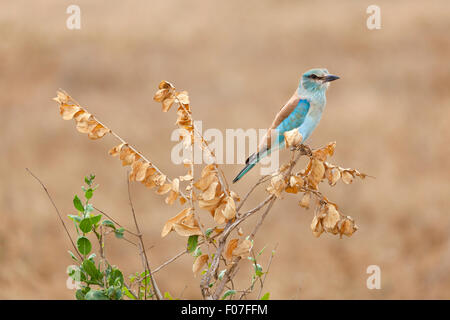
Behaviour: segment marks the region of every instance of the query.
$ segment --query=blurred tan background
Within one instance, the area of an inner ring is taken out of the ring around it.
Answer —
[[[175,111],[164,114],[151,98],[160,80],[169,80],[179,88],[189,91],[195,119],[203,119],[203,128],[265,128],[295,89],[301,74],[312,67],[325,67],[342,78],[329,89],[327,110],[309,143],[315,148],[335,139],[337,147],[333,162],[346,167],[353,167],[377,177],[325,190],[328,197],[339,204],[343,212],[354,217],[360,229],[352,238],[340,238],[326,234],[314,239],[309,227],[313,212],[297,207],[298,194],[277,202],[256,238],[256,250],[268,245],[261,262],[265,268],[271,250],[278,242],[278,248],[263,292],[270,291],[272,299],[367,299],[450,298],[449,140],[450,98],[450,3],[446,1],[286,1],[76,1],[81,8],[81,30],[68,30],[66,9],[73,1],[1,1],[0,8],[0,151],[0,299],[73,299],[74,291],[66,288],[66,266],[73,262],[67,252],[70,244],[43,190],[24,170],[28,167],[45,182],[63,215],[74,213],[72,198],[80,189],[84,175],[94,171],[100,187],[92,202],[128,227],[133,228],[126,192],[125,169],[106,153],[116,142],[109,137],[94,142],[77,132],[72,121],[63,121],[53,97],[57,88],[63,88],[107,125],[153,160],[165,172],[175,176],[185,171],[170,164],[171,133],[174,128]],[[180,210],[180,206],[168,207],[159,196],[137,184],[132,186],[135,207],[144,232],[152,267],[157,266],[185,247],[185,239],[173,233],[161,240],[160,231],[165,221]],[[156,275],[161,289],[181,298],[200,298],[199,281],[191,272],[192,257],[184,256]],[[121,267],[127,275],[142,268],[134,247],[112,238],[105,247],[111,262]],[[382,29],[370,31],[366,26],[366,9],[371,3],[381,6]],[[381,266],[382,290],[367,290],[368,265]],[[259,170],[254,170],[233,189],[242,195],[257,178]],[[242,263],[238,283],[247,288],[251,263]],[[229,181],[239,171],[241,165],[229,165],[224,168]],[[252,203],[257,202],[265,193],[259,192]]]

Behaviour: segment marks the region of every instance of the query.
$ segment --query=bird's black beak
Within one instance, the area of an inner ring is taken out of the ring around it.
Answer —
[[[336,80],[341,78],[335,75],[330,75],[332,74],[328,75],[323,78],[323,82],[330,82]]]

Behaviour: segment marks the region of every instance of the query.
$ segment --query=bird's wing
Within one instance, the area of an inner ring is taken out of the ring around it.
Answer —
[[[277,129],[280,134],[293,129],[300,126],[303,122],[310,108],[310,104],[308,100],[299,96],[296,92],[282,108],[280,109],[265,136],[262,140],[258,148],[258,151],[270,150],[272,143],[271,139],[273,130]]]

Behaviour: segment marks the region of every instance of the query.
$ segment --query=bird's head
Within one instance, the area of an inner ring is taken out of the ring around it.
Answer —
[[[323,68],[319,68],[315,69],[311,69],[303,74],[300,82],[300,86],[305,90],[311,92],[318,91],[325,91],[328,87],[330,82],[339,79],[339,77],[331,74],[329,74],[328,70]]]

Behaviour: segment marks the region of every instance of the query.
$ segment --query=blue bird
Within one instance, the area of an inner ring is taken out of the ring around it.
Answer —
[[[334,75],[329,74],[327,69],[319,68],[321,69],[312,69],[304,73],[301,78],[298,88],[286,104],[280,109],[273,122],[259,146],[256,153],[250,155],[246,161],[246,165],[234,179],[233,183],[237,182],[263,158],[276,149],[284,147],[284,133],[297,128],[303,137],[302,144],[306,141],[319,123],[326,104],[326,91],[329,86],[329,82],[339,79],[339,77]],[[271,141],[273,136],[275,141]]]

